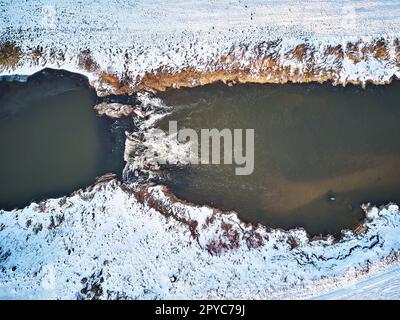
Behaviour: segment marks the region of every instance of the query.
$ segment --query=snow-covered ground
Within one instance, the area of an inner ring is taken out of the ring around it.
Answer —
[[[377,298],[398,297],[399,268],[396,261],[400,247],[398,232],[400,225],[399,207],[393,205],[381,210],[374,208],[368,211],[367,231],[358,235],[347,231],[341,240],[335,242],[332,238],[310,241],[303,230],[283,231],[245,225],[238,220],[235,214],[221,214],[210,208],[196,207],[176,202],[159,187],[151,187],[147,193],[142,193],[143,204],[127,189],[114,181],[110,181],[77,193],[68,198],[56,199],[32,205],[22,210],[7,212],[0,211],[0,236],[1,240],[0,261],[0,299],[31,298],[71,299],[96,297],[113,299],[118,298],[162,299],[191,298],[240,298],[265,299],[359,297]],[[383,273],[387,265],[396,265]],[[385,286],[389,280],[392,287]]]
[[[326,239],[311,241],[303,230],[283,231],[245,225],[233,214],[222,214],[205,207],[195,207],[172,200],[157,186],[139,196],[116,182],[107,182],[67,198],[51,200],[13,212],[0,211],[0,299],[31,298],[247,298],[400,298],[400,272],[397,260],[400,244],[400,214],[396,204],[380,210],[374,208],[369,211],[365,227],[359,233],[345,232],[341,240]],[[99,94],[117,93],[123,82],[132,89],[148,74],[176,74],[183,71],[210,73],[218,71],[246,73],[242,80],[269,82],[332,80],[337,83],[373,81],[379,83],[386,83],[399,76],[400,52],[398,37],[400,29],[400,1],[381,0],[315,1],[311,0],[251,1],[160,1],[100,0],[88,2],[73,0],[58,1],[52,0],[23,1],[0,0],[0,75],[31,74],[45,67],[62,68],[87,75]],[[197,85],[208,81],[189,77],[184,85]],[[228,73],[222,73],[212,79],[225,81]],[[4,57],[10,50],[13,54],[12,59]],[[12,43],[12,50],[3,44]]]
[[[400,274],[400,268],[398,264],[378,272],[364,279],[347,284],[340,288],[328,293],[314,296],[313,299],[395,299],[399,300]]]
[[[31,74],[45,67],[62,68],[87,74],[100,94],[107,94],[114,89],[109,87],[110,81],[104,81],[104,74],[115,76],[122,84],[133,88],[144,79],[145,74],[176,73],[183,70],[202,72],[222,71],[240,73],[238,81],[282,82],[287,81],[332,80],[337,83],[374,81],[384,83],[399,75],[400,50],[397,40],[400,29],[400,5],[398,1],[385,0],[377,1],[358,0],[340,1],[336,0],[316,1],[311,0],[297,1],[290,0],[272,1],[243,0],[201,1],[161,1],[99,0],[88,3],[73,0],[59,1],[52,0],[19,2],[8,0],[0,0],[0,29],[1,41],[13,41],[21,50],[20,61],[11,68],[3,68],[1,74]],[[195,85],[208,81],[187,77],[184,85]],[[378,55],[374,46],[379,39],[383,39],[384,49]],[[227,80],[226,74],[215,79]],[[299,47],[305,44],[305,50]],[[152,83],[150,87],[160,85]]]

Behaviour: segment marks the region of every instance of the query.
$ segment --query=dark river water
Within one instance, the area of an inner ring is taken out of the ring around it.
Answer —
[[[255,161],[253,174],[246,176],[235,176],[234,165],[194,165],[190,167],[173,166],[164,170],[165,179],[163,183],[169,186],[178,197],[197,203],[238,212],[244,221],[284,228],[304,227],[312,234],[337,234],[342,228],[354,228],[364,216],[360,206],[364,201],[378,205],[400,200],[400,82],[391,85],[378,87],[370,86],[366,90],[351,86],[345,88],[328,85],[244,85],[229,87],[222,85],[213,85],[191,89],[170,90],[162,95],[168,105],[173,106],[175,111],[160,122],[159,126],[166,131],[169,120],[178,120],[178,128],[208,129],[239,128],[255,128]]]
[[[235,175],[236,165],[194,165],[187,167],[175,165],[164,168],[161,182],[169,186],[178,197],[199,204],[205,204],[226,210],[235,210],[244,221],[282,228],[304,227],[312,234],[337,234],[342,228],[354,228],[364,216],[360,204],[368,202],[378,205],[400,200],[400,82],[391,85],[364,89],[351,86],[345,88],[326,85],[243,85],[231,87],[219,84],[191,89],[170,90],[160,96],[173,108],[173,112],[158,124],[166,130],[170,120],[178,120],[178,128],[209,129],[255,129],[254,172],[246,176]],[[0,81],[0,209],[19,208],[44,198],[66,195],[77,189],[92,184],[96,177],[110,172],[121,175],[123,167],[124,130],[132,131],[132,118],[115,121],[96,115],[93,108],[97,98],[94,91],[90,89],[86,78],[64,72],[45,71],[31,77],[26,83]]]
[[[45,71],[31,77],[26,83],[0,81],[0,208],[11,209],[25,206],[33,200],[37,201],[47,197],[64,195],[93,183],[96,177],[110,172],[120,174],[124,166],[123,158],[124,134],[120,128],[123,124],[96,116],[93,107],[96,101],[95,92],[91,90],[85,78],[64,72]]]

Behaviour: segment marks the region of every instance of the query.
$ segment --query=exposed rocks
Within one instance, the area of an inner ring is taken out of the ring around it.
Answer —
[[[107,173],[109,174],[106,174],[96,178],[96,184],[100,184],[104,182],[110,181],[116,179],[116,174],[112,173]]]
[[[95,111],[101,116],[105,115],[105,116],[116,119],[118,118],[125,117],[132,115],[135,111],[134,107],[130,105],[126,105],[118,103],[109,103],[103,102],[99,104],[98,104],[94,107]]]
[[[362,234],[366,232],[367,232],[368,228],[368,227],[362,224],[361,224],[356,228],[354,229],[354,233],[358,234]]]

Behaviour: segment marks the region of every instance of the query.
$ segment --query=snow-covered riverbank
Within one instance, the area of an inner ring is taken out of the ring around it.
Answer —
[[[70,0],[60,3],[56,1],[30,1],[22,3],[6,0],[1,1],[0,32],[4,52],[9,52],[9,60],[0,62],[1,74],[31,74],[45,67],[62,68],[87,75],[100,94],[131,92],[143,88],[163,89],[167,87],[200,85],[220,80],[228,82],[302,82],[331,80],[335,83],[365,83],[369,81],[377,83],[386,83],[399,75],[400,52],[398,39],[399,31],[400,5],[395,1],[240,1],[228,1],[174,2],[154,1],[150,4],[145,1],[96,1],[89,5]]]
[[[118,183],[110,181],[77,193],[71,197],[51,200],[14,212],[0,212],[1,264],[0,298],[137,298],[309,298],[331,291],[385,269],[386,265],[396,262],[400,245],[398,233],[400,226],[400,214],[397,206],[393,205],[381,210],[374,208],[368,211],[368,221],[360,234],[347,232],[339,242],[328,239],[310,241],[304,231],[296,230],[288,232],[248,226],[240,222],[234,214],[221,214],[207,207],[194,207],[177,202],[158,186],[134,194]]]
[[[330,239],[311,241],[303,230],[287,232],[243,225],[234,214],[223,215],[210,208],[189,206],[165,195],[159,186],[136,194],[112,180],[66,198],[51,200],[14,212],[0,211],[0,298],[146,298],[338,298],[342,297],[399,298],[400,294],[397,258],[400,247],[400,215],[397,205],[368,211],[367,223],[354,232],[347,232],[339,242]],[[302,82],[331,80],[335,83],[387,83],[400,75],[400,4],[396,1],[253,1],[151,1],[111,1],[99,0],[90,4],[71,0],[61,2],[53,0],[17,2],[9,0],[0,0],[0,76],[30,75],[44,68],[60,68],[86,75],[100,95],[131,92],[142,88],[163,90],[167,87],[194,86],[221,80],[227,82]],[[395,284],[387,295],[382,290],[388,280]],[[376,288],[370,294],[362,288]],[[124,112],[131,113],[135,111],[125,107]]]

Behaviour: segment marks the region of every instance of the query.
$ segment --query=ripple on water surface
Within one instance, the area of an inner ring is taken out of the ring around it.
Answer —
[[[400,82],[387,86],[369,87],[365,90],[351,86],[345,88],[328,85],[241,85],[232,87],[213,85],[197,88],[166,91],[163,96],[167,104],[174,107],[174,112],[158,124],[162,129],[167,130],[169,120],[178,120],[178,128],[231,128],[255,128],[255,169],[253,174],[248,176],[235,176],[233,165],[203,165],[181,168],[174,166],[166,169],[164,182],[181,198],[194,202],[237,211],[243,220],[255,223],[259,222],[274,227],[290,228],[304,226],[311,234],[328,233],[337,234],[342,228],[354,228],[364,216],[360,206],[364,202],[371,202],[378,205],[400,200]]]

